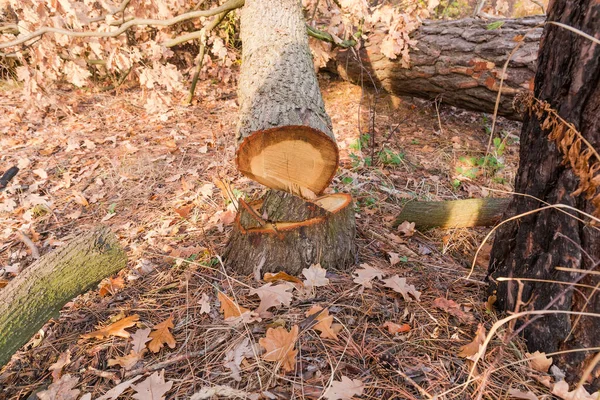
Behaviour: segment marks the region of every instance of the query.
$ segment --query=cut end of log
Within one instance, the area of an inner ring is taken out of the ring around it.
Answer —
[[[328,135],[318,130],[305,126],[284,126],[255,132],[243,140],[238,149],[236,162],[239,171],[246,176],[270,188],[280,190],[306,198],[310,198],[310,193],[320,194],[327,188],[334,176],[337,169],[339,158],[337,145]]]

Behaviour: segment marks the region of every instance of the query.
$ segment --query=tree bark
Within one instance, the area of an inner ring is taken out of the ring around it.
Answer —
[[[413,96],[428,99],[440,98],[442,103],[471,110],[493,113],[504,65],[509,55],[518,44],[513,39],[518,35],[524,35],[523,43],[510,59],[503,84],[502,95],[498,114],[518,121],[523,117],[513,109],[512,103],[515,95],[524,90],[531,90],[536,64],[539,41],[542,31],[543,16],[501,20],[502,26],[496,29],[487,29],[491,21],[470,18],[452,21],[426,21],[411,37],[417,41],[416,47],[410,50],[410,68],[402,68],[401,59],[390,60],[379,50],[385,32],[377,32],[370,34],[365,44],[356,57],[353,49],[340,49],[328,69],[336,71],[343,79],[367,86],[374,84],[390,93],[400,96]]]
[[[478,199],[470,199],[449,201],[429,202],[421,202],[415,201],[407,203],[404,207],[394,223],[394,228],[405,221],[414,222],[417,229],[425,229],[437,227],[442,228],[459,228],[494,225],[500,221],[511,199],[499,198],[480,198]]]
[[[554,267],[563,267],[597,271],[600,258],[600,234],[597,226],[577,221],[573,216],[551,209],[522,218],[517,222],[506,224],[498,231],[494,242],[489,269],[491,281],[490,291],[497,290],[497,305],[501,310],[514,311],[518,300],[537,310],[545,309],[600,313],[600,296],[595,288],[600,282],[598,275],[559,271]],[[535,81],[535,97],[548,102],[564,120],[571,123],[596,150],[600,147],[600,46],[589,40],[559,26],[547,24],[542,38]],[[588,168],[589,175],[597,177],[600,160],[577,153],[576,142],[570,149],[566,164],[560,150],[566,144],[560,141],[558,146],[548,138],[549,131],[556,133],[556,129],[547,129],[550,112],[526,114],[521,135],[520,162],[516,180],[516,191],[534,196],[551,204],[562,203],[590,213],[599,213],[592,202],[593,196],[598,196],[597,186],[592,193],[575,193],[581,182],[577,177],[577,169]],[[585,317],[563,314],[550,314],[525,324],[524,333],[529,349],[551,352],[600,346],[600,318]],[[548,20],[564,23],[600,39],[600,4],[593,0],[554,0],[548,13]],[[555,363],[566,372],[568,380],[576,383],[594,356],[592,352],[580,351],[553,356]],[[537,208],[540,203],[528,197],[515,196],[507,211],[507,215],[515,215]],[[519,300],[517,281],[497,281],[497,277],[530,278],[585,284],[575,288],[569,285],[526,281]],[[600,367],[596,366],[588,381],[596,391],[600,387]],[[586,161],[574,169],[570,163]],[[579,140],[582,152],[586,146]]]
[[[41,258],[26,269],[0,291],[0,367],[9,361],[14,352],[27,342],[49,319],[57,314],[64,305],[74,297],[91,289],[102,279],[118,271],[126,266],[126,255],[114,235],[105,227],[100,227],[91,232],[83,234],[64,246]]]
[[[238,96],[240,105],[237,135],[238,147],[236,160],[239,171],[252,179],[269,187],[304,196],[308,193],[306,189],[318,195],[330,184],[338,165],[338,150],[332,130],[331,121],[325,110],[308,45],[306,29],[301,7],[297,0],[267,1],[248,0],[241,11],[242,65],[239,79]]]

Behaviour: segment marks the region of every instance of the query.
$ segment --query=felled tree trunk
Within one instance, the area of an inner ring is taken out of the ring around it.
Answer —
[[[507,212],[514,216],[540,207],[537,197],[551,204],[562,203],[591,214],[600,215],[600,188],[599,181],[600,161],[597,150],[600,146],[600,120],[598,116],[600,101],[600,46],[562,27],[547,24],[545,30],[539,55],[534,94],[536,98],[548,102],[556,114],[573,125],[595,150],[595,154],[565,126],[558,120],[552,111],[539,110],[526,116],[521,134],[520,163],[516,178],[515,191],[531,196],[514,196]],[[490,291],[497,290],[497,306],[502,310],[513,312],[518,301],[528,309],[543,309],[600,313],[599,275],[581,273],[582,269],[597,271],[600,260],[600,231],[581,215],[585,222],[574,219],[575,213],[549,209],[528,216],[502,226],[496,234],[490,260],[489,271],[492,285]],[[553,356],[554,361],[567,375],[567,381],[577,383],[585,371],[593,362],[597,351],[568,351],[574,349],[589,349],[600,346],[600,318],[593,316],[579,316],[562,313],[546,315],[529,323],[523,331],[530,351],[563,352]],[[600,38],[600,3],[593,0],[554,0],[548,12],[548,20],[560,22],[595,37]],[[600,367],[597,363],[585,382],[594,388],[590,392],[600,389]],[[525,281],[521,291],[516,281],[497,281],[499,277],[532,278],[536,281]],[[560,267],[574,269],[569,272],[556,269]],[[574,287],[568,284],[577,281],[578,286]]]
[[[513,108],[512,103],[515,95],[521,91],[531,89],[536,66],[536,60],[542,28],[537,26],[544,22],[544,18],[540,16],[526,18],[489,21],[469,18],[460,20],[439,22],[426,21],[411,37],[417,41],[416,47],[410,50],[410,68],[402,68],[400,57],[392,61],[382,54],[380,48],[384,36],[383,32],[369,34],[367,41],[356,57],[353,49],[340,49],[329,68],[345,79],[367,86],[374,84],[395,95],[402,96],[413,96],[428,99],[440,98],[442,103],[475,111],[493,113],[503,68],[508,56],[517,45],[513,38],[519,35],[524,35],[523,43],[511,58],[505,77],[499,109],[499,115],[518,120],[522,118]],[[495,29],[488,29],[491,22],[503,24]]]
[[[125,267],[127,262],[126,255],[114,235],[104,226],[82,235],[62,247],[42,257],[26,269],[0,291],[0,367],[9,361],[12,354],[29,340],[50,318],[56,315],[67,302],[97,285],[101,280]]]
[[[281,270],[295,274],[315,263],[334,268],[343,268],[353,263],[355,251],[354,237],[355,225],[351,196],[347,195],[334,195],[315,198],[327,188],[336,172],[339,156],[329,117],[326,113],[314,69],[300,2],[296,0],[247,0],[241,14],[242,61],[238,93],[240,104],[237,138],[238,144],[236,161],[239,171],[250,178],[272,189],[262,201],[250,204],[240,201],[240,209],[225,254],[226,266],[241,273],[249,273],[260,266],[263,272]]]

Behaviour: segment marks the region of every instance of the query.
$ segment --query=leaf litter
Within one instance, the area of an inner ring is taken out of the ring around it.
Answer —
[[[361,89],[344,82],[325,79],[320,82],[340,148],[341,167],[329,190],[352,192],[357,206],[359,265],[349,271],[336,271],[314,266],[298,277],[274,273],[258,283],[247,277],[223,275],[216,256],[222,253],[235,209],[219,183],[228,177],[229,193],[239,193],[249,200],[259,197],[265,189],[234,171],[235,123],[235,86],[198,83],[203,102],[194,108],[172,106],[167,119],[149,114],[127,94],[64,93],[64,107],[77,106],[77,114],[59,106],[48,116],[19,106],[18,96],[7,92],[1,107],[4,120],[0,171],[16,164],[22,169],[0,196],[0,263],[0,280],[9,281],[32,261],[31,254],[15,233],[19,229],[33,241],[42,255],[66,244],[69,236],[105,220],[128,249],[131,266],[93,291],[70,302],[58,317],[45,325],[34,346],[19,351],[0,373],[0,384],[9,400],[37,388],[100,399],[147,398],[156,389],[155,398],[230,395],[289,398],[314,390],[315,397],[344,398],[361,395],[373,398],[418,398],[423,395],[415,384],[432,395],[449,390],[468,377],[470,368],[458,357],[460,347],[472,340],[479,323],[489,327],[493,321],[484,304],[484,285],[462,285],[460,265],[485,232],[466,235],[460,231],[417,233],[409,224],[395,231],[389,222],[399,213],[401,202],[418,197],[439,200],[456,198],[456,188],[441,183],[437,170],[452,175],[442,150],[433,158],[430,149],[444,149],[448,140],[423,127],[438,126],[438,113],[422,104],[377,109],[376,129],[388,132],[391,120],[403,120],[403,134],[387,143],[395,150],[406,151],[407,161],[424,169],[410,172],[394,165],[356,166],[350,154],[362,157],[351,145],[357,140],[355,118],[370,119],[368,106],[359,111]],[[528,375],[516,365],[489,375],[486,389],[504,397],[510,387],[538,396],[549,392],[543,385],[522,378]],[[446,129],[478,137],[481,127],[475,114],[463,114],[461,121],[449,111],[439,112]],[[433,306],[433,300],[441,297],[472,305],[473,320],[455,324],[446,311]],[[277,288],[284,281],[296,286],[276,293],[261,308],[273,315],[257,320],[250,312],[261,307],[260,287],[266,283]],[[500,363],[484,355],[479,368],[497,368]],[[485,148],[485,139],[464,139],[460,143],[471,143],[478,151]],[[503,348],[502,342],[493,340],[488,347],[488,354]],[[512,352],[505,352],[502,364],[519,361]],[[478,391],[477,385],[468,385],[464,394],[467,398]],[[78,143],[63,136],[65,131],[77,133]],[[152,331],[158,352],[148,351]],[[482,280],[486,270],[478,269],[472,278]],[[229,326],[223,313],[239,321]],[[38,375],[52,367],[54,377]],[[304,295],[302,280],[311,290],[310,296]],[[387,254],[398,254],[391,266]],[[339,366],[332,377],[331,362]],[[522,342],[514,342],[525,354]],[[122,319],[110,321],[117,312]],[[410,381],[398,375],[399,369]]]

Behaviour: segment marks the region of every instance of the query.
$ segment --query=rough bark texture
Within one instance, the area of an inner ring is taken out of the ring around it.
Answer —
[[[64,246],[41,258],[25,270],[0,291],[0,367],[9,361],[13,353],[23,345],[52,317],[56,315],[67,302],[97,285],[100,280],[118,271],[126,266],[126,255],[115,237],[108,228],[102,227],[80,236]]]
[[[494,225],[500,221],[511,199],[497,198],[482,198],[480,199],[471,199],[450,201],[430,202],[413,202],[407,203],[394,223],[394,228],[405,221],[414,222],[417,229],[424,229],[437,227],[444,228],[458,228]]]
[[[570,282],[580,278],[580,274],[556,271],[557,266],[597,271],[600,258],[600,235],[597,228],[584,224],[557,210],[547,210],[521,219],[500,229],[494,242],[489,270],[492,281],[491,290],[497,289],[497,305],[502,310],[513,311],[517,298],[517,282],[496,282],[497,277],[523,277]],[[600,46],[566,29],[553,25],[546,25],[542,39],[535,82],[535,96],[550,103],[563,119],[572,123],[597,150],[600,146]],[[547,132],[540,127],[546,116],[527,115],[521,132],[520,164],[516,181],[516,191],[526,193],[551,203],[563,203],[591,213],[594,208],[584,195],[572,196],[579,183],[572,170],[561,162],[563,158],[553,143],[548,141]],[[526,326],[524,333],[529,349],[548,352],[600,346],[600,318],[570,316],[565,314],[554,314],[538,319]],[[530,307],[541,311],[555,300],[550,309],[581,311],[600,313],[600,296],[595,290],[580,286],[575,290],[566,285],[526,281],[521,299]],[[548,20],[565,23],[600,39],[600,3],[593,0],[555,0],[549,9]],[[553,357],[555,362],[567,373],[567,379],[576,382],[594,355],[589,352],[574,352]],[[530,198],[515,196],[506,213],[513,215],[537,208],[540,204]],[[600,283],[599,275],[588,275],[579,282],[594,287]],[[595,390],[600,387],[600,366],[596,367],[590,379]]]
[[[492,30],[486,29],[491,21],[471,18],[444,22],[426,22],[411,36],[417,41],[416,48],[410,51],[410,68],[403,68],[400,59],[391,60],[379,52],[383,33],[372,33],[356,58],[353,49],[339,50],[332,66],[340,76],[353,82],[367,86],[374,84],[395,95],[420,97],[428,99],[441,98],[443,103],[467,109],[493,113],[503,68],[508,56],[517,44],[513,39],[518,35],[525,35],[524,42],[511,58],[503,85],[503,94],[499,108],[499,114],[514,119],[522,119],[511,105],[515,94],[524,89],[529,90],[535,73],[537,51],[542,28],[534,28],[545,20],[541,16],[519,19],[506,19],[500,28]]]
[[[295,0],[247,0],[241,13],[242,63],[239,80],[238,96],[240,104],[237,138],[239,142],[236,161],[240,172],[269,187],[300,194],[302,186],[319,195],[328,186],[337,169],[338,155],[330,119],[326,113],[314,69],[300,3]]]
[[[299,222],[268,223],[259,228],[247,228],[242,225],[238,214],[224,257],[226,266],[244,274],[251,274],[258,267],[262,273],[280,271],[295,275],[314,264],[320,263],[323,268],[344,269],[354,264],[356,255],[355,238],[355,222],[351,196],[346,194],[334,194],[306,202],[307,208],[322,208],[328,210],[328,214]],[[261,208],[262,201],[250,205],[257,210]],[[290,208],[287,215],[291,219],[297,219]],[[304,215],[306,211],[301,209],[300,214]]]
[[[264,197],[260,210],[260,215],[271,222],[299,222],[318,217],[327,216],[329,212],[315,204],[288,193],[274,190],[270,190]]]

